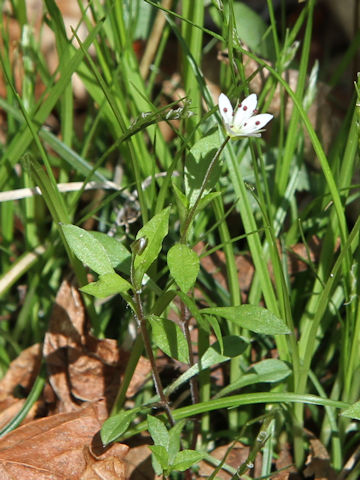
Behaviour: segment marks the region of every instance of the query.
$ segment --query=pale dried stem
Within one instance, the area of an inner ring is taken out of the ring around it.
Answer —
[[[149,73],[151,65],[156,54],[157,49],[161,38],[166,21],[165,13],[161,10],[159,10],[156,17],[152,31],[148,40],[146,46],[143,56],[140,63],[140,67],[139,67],[141,76],[146,79]],[[172,6],[173,0],[163,0],[161,6],[169,10]]]

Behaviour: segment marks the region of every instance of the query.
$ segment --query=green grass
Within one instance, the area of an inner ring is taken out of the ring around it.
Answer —
[[[87,283],[87,269],[80,261],[59,224],[73,223],[83,228],[85,220],[94,219],[94,228],[105,233],[114,228],[116,238],[132,253],[132,269],[121,273],[135,290],[119,292],[132,308],[123,310],[121,323],[114,298],[98,305],[91,296],[83,295],[95,336],[124,339],[133,312],[143,327],[149,315],[166,318],[176,295],[179,299],[178,317],[190,350],[189,368],[195,368],[188,318],[190,313],[198,331],[197,353],[205,356],[214,333],[226,366],[229,385],[238,382],[243,386],[219,399],[207,369],[190,378],[191,400],[174,408],[166,407],[168,425],[201,414],[199,433],[187,427],[182,432],[182,445],[190,449],[196,446],[207,456],[215,446],[240,438],[257,454],[256,437],[259,431],[267,431],[261,446],[264,458],[262,475],[270,477],[273,460],[285,438],[291,447],[297,467],[302,468],[309,447],[306,427],[322,440],[329,452],[333,468],[340,472],[359,442],[358,421],[338,414],[360,399],[360,344],[358,184],[355,175],[359,165],[359,83],[356,88],[328,149],[309,119],[309,95],[316,103],[322,87],[317,80],[309,85],[311,44],[317,1],[307,0],[290,30],[280,23],[271,0],[267,0],[269,26],[249,12],[240,14],[238,1],[211,2],[206,11],[203,2],[181,1],[171,11],[151,0],[132,2],[135,21],[129,22],[129,1],[92,2],[79,21],[88,27],[88,37],[81,42],[74,24],[72,44],[66,37],[62,16],[53,0],[46,2],[48,24],[54,32],[59,63],[56,72],[51,74],[37,40],[29,26],[20,2],[14,1],[14,15],[25,32],[16,47],[23,62],[22,87],[18,92],[9,47],[12,43],[6,23],[1,24],[0,62],[6,91],[0,107],[6,115],[6,136],[1,148],[0,185],[3,192],[39,185],[43,196],[0,201],[1,272],[0,281],[0,372],[4,375],[10,363],[24,348],[43,339],[57,290],[64,276],[73,271],[80,287]],[[252,77],[247,77],[245,65],[249,58],[256,61],[259,69],[268,74],[259,95],[259,109],[267,112],[275,94],[280,107],[262,139],[228,140],[214,99],[210,94],[203,71],[210,56],[216,57],[215,43],[228,51],[228,62],[216,65],[221,90],[235,103],[250,93]],[[245,295],[240,291],[236,260],[243,251],[249,252],[255,271],[245,303],[263,306],[287,324],[290,335],[265,335],[221,318],[202,314],[196,292],[201,290],[210,307],[241,306]],[[180,292],[166,262],[167,251],[179,241],[191,248],[202,240],[207,251],[224,252],[227,289],[223,289],[203,268],[196,277],[196,291]],[[146,46],[157,15],[167,15],[152,66],[144,80],[132,43],[140,37]],[[167,236],[147,235],[160,245],[160,253],[151,245],[154,258],[136,250],[136,233],[168,208],[170,213]],[[122,412],[126,387],[144,347],[151,359],[151,349],[165,344],[163,338],[147,337],[146,326],[136,343],[113,413]],[[187,101],[164,98],[161,81],[169,75],[164,66],[175,57]],[[286,376],[259,382],[253,363],[270,358],[273,353],[290,369]],[[121,182],[115,190],[105,190],[101,200],[84,200],[84,187],[90,180],[104,183],[114,180],[116,169],[121,169]],[[307,270],[293,276],[287,265],[290,246],[298,243],[305,245]],[[75,72],[80,76],[88,97],[83,107],[84,122],[79,130],[71,78]],[[139,218],[127,228],[116,223],[116,210],[135,201]],[[224,337],[244,337],[249,343],[241,354],[231,354],[222,346]],[[80,192],[59,193],[58,183],[84,182]],[[140,293],[139,282],[140,254],[145,256],[148,279]],[[309,245],[314,234],[319,240],[321,250],[315,261],[311,258]],[[297,72],[296,90],[291,89],[284,74],[290,67]],[[172,137],[165,141],[159,123],[171,119]],[[350,65],[360,39],[356,35],[344,58]],[[158,401],[144,390],[138,393],[136,405]],[[211,194],[204,182],[207,167],[215,157],[216,165],[210,176]],[[59,132],[50,132],[46,122],[52,112],[58,120]],[[147,428],[146,421],[121,433],[125,438]],[[305,132],[319,166],[314,170],[305,142]],[[44,381],[40,376],[29,400],[35,401]],[[214,427],[213,410],[220,410],[224,425]],[[285,116],[285,101],[294,105],[289,119]],[[214,20],[211,28],[204,27],[205,12]],[[339,70],[330,82],[333,89],[341,78]],[[38,97],[35,83],[41,81],[45,91]],[[25,284],[25,297],[20,301],[18,288]],[[358,462],[350,474],[356,479],[360,469]],[[294,58],[294,42],[303,37]],[[170,399],[177,404],[177,389]],[[339,68],[345,77],[345,60]],[[251,45],[248,52],[242,42]]]

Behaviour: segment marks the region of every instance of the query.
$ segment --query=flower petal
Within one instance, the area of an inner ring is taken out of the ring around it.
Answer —
[[[263,128],[273,117],[273,115],[266,113],[263,114],[255,115],[242,124],[240,131],[241,131],[241,135],[250,135],[257,132]]]
[[[251,94],[243,100],[236,111],[234,117],[234,124],[235,128],[239,128],[243,123],[251,117],[256,109],[257,103],[257,98],[256,94]]]
[[[229,125],[232,123],[233,119],[233,108],[228,98],[225,94],[221,93],[218,100],[218,104],[220,112],[221,115],[224,121],[225,125]]]

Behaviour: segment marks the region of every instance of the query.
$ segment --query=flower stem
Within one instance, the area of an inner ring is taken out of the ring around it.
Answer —
[[[180,243],[186,243],[187,235],[190,227],[195,215],[198,206],[210,177],[213,170],[223,150],[228,142],[230,138],[228,135],[222,144],[211,161],[206,172],[198,195],[195,202],[189,211],[185,220],[184,228],[181,236]]]
[[[195,202],[188,212],[185,221],[183,230],[181,235],[180,242],[181,243],[185,244],[187,240],[187,235],[193,220],[200,201],[202,197],[213,170],[222,152],[230,138],[229,136],[228,136],[217,151],[210,163],[205,174],[200,190]],[[181,301],[181,315],[183,331],[188,345],[190,357],[189,366],[190,368],[195,364],[192,350],[191,339],[189,327],[189,318],[186,318],[185,304]],[[198,384],[194,377],[190,381],[190,390],[193,404],[199,403],[199,393]],[[200,430],[199,418],[195,420],[193,434],[190,448],[195,449],[198,435]]]

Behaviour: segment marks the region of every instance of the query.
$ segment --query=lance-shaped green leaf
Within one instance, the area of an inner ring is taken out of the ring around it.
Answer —
[[[152,452],[153,456],[152,460],[152,464],[156,474],[160,475],[164,472],[162,471],[167,471],[168,467],[168,454],[167,450],[164,446],[160,445],[153,445],[149,446],[149,448]]]
[[[197,211],[200,211],[205,209],[209,203],[213,201],[216,198],[222,195],[222,192],[211,192],[206,195],[200,200]]]
[[[169,435],[168,431],[166,427],[162,421],[156,417],[149,415],[147,417],[148,430],[153,440],[156,445],[161,445],[168,449],[169,445]]]
[[[360,420],[360,401],[357,402],[353,404],[342,412],[341,415],[345,417],[353,419]]]
[[[215,307],[202,309],[202,313],[207,313],[220,316],[242,327],[254,332],[271,335],[290,334],[291,332],[283,320],[282,320],[265,308],[253,305],[239,305],[241,306],[227,307]]]
[[[202,356],[200,361],[194,365],[177,378],[165,391],[169,395],[195,375],[202,371],[215,365],[223,363],[231,358],[241,355],[248,346],[248,341],[244,338],[237,336],[224,336],[222,348],[220,347],[219,342],[216,342],[209,347]]]
[[[61,225],[61,227],[70,248],[79,259],[81,261],[88,266],[99,275],[103,275],[109,273],[114,273],[112,265],[104,247],[91,233],[74,225],[69,224]]]
[[[122,244],[122,242],[113,237],[101,232],[92,231],[91,233],[102,245],[106,251],[113,268],[114,268],[128,275],[130,272],[131,258],[131,254],[127,248]]]
[[[136,415],[140,412],[143,407],[139,407],[131,410],[125,410],[116,415],[109,417],[104,423],[101,429],[100,434],[102,442],[105,446],[114,441],[118,439],[125,433],[129,426],[131,422],[135,419]]]
[[[99,278],[96,282],[92,282],[84,286],[80,290],[86,293],[94,296],[98,298],[105,298],[111,295],[120,293],[125,292],[132,288],[131,284],[120,276],[114,272],[110,273],[107,273],[99,276]]]
[[[189,363],[189,357],[188,346],[184,335],[179,326],[172,321],[152,315],[148,319],[152,329],[154,343],[165,353],[169,356],[185,363]]]
[[[153,453],[152,460],[153,466],[156,473],[159,474],[168,468],[169,460],[168,452],[169,446],[169,434],[167,429],[162,421],[154,416],[148,415],[147,420],[148,430],[153,440],[155,445],[149,447]]]
[[[170,271],[170,272],[177,284],[184,293],[187,293],[194,285],[200,268],[199,257],[191,248],[184,244],[175,244],[169,251],[167,257],[167,261]]]
[[[246,386],[261,383],[275,383],[285,379],[291,374],[291,370],[283,361],[276,359],[266,359],[252,366],[250,373],[246,373],[237,380],[228,385],[223,388],[216,394],[216,398],[220,398],[230,393],[243,388]]]
[[[148,221],[138,232],[136,238],[138,240],[142,238],[146,239],[146,246],[142,249],[141,254],[135,254],[134,267],[135,272],[134,281],[136,289],[140,289],[143,277],[148,269],[158,256],[161,250],[163,240],[168,232],[168,224],[170,212],[170,206]]]
[[[185,419],[178,421],[169,431],[169,443],[168,452],[169,460],[169,464],[172,465],[177,454],[180,450],[180,446],[181,432],[184,427],[186,423]]]
[[[174,462],[171,466],[171,471],[184,471],[193,466],[205,457],[205,453],[187,449],[178,452],[175,458]]]
[[[189,154],[187,157],[185,167],[185,191],[190,207],[193,206],[200,192],[206,172],[211,161],[220,145],[219,136],[218,131],[197,141],[191,149]],[[218,162],[212,173],[204,191],[204,195],[210,192],[216,183],[220,175],[221,167]]]

